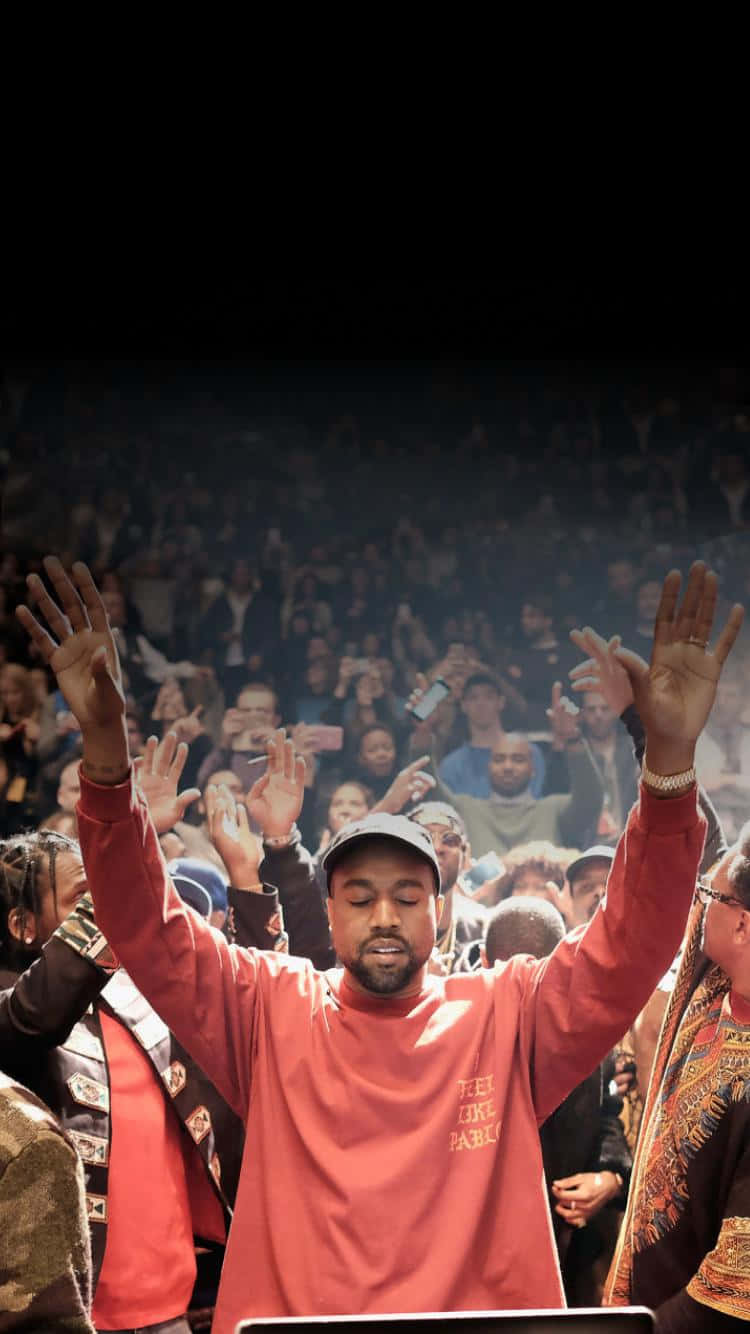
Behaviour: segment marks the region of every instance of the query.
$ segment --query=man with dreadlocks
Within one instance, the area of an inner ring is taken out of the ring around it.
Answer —
[[[242,1124],[120,968],[95,922],[79,845],[61,834],[46,830],[0,840],[0,1068],[30,1087],[53,1109],[83,1160],[93,1263],[93,1318],[97,1330],[147,1329],[162,1334],[187,1334],[189,1327],[184,1317],[196,1276],[195,1239],[213,1246],[224,1241],[235,1192],[244,1135]],[[260,892],[258,869],[261,850],[221,789],[211,797],[236,886],[229,891],[237,934],[252,943],[270,942],[278,905],[275,892]],[[196,792],[176,793],[187,749],[171,733],[159,747],[149,742],[139,779],[157,828],[171,826]],[[285,794],[286,803],[302,805],[302,783]],[[291,920],[301,914],[287,896]],[[299,877],[307,901],[307,876]]]
[[[189,1334],[186,1313],[196,1277],[195,1239],[214,1249],[225,1241],[239,1162],[240,1124],[116,962],[95,923],[78,843],[53,831],[44,830],[0,841],[0,1068],[33,1089],[50,1106],[77,1149],[84,1167],[93,1270],[93,1319],[96,1330],[154,1328],[169,1334]]]

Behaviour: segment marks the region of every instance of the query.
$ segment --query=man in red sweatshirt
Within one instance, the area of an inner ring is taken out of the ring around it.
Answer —
[[[694,746],[711,708],[720,671],[739,629],[743,610],[735,607],[712,652],[708,650],[716,602],[717,577],[696,564],[679,607],[679,573],[666,577],[657,620],[651,665],[620,651],[648,737],[641,792],[615,856],[606,899],[592,919],[542,961],[519,956],[490,971],[440,978],[427,974],[440,909],[439,874],[429,841],[411,821],[373,816],[343,829],[328,851],[329,921],[341,968],[318,973],[308,960],[234,947],[184,909],[170,882],[148,814],[132,782],[119,664],[101,600],[86,566],[76,565],[73,584],[56,559],[44,562],[63,610],[33,575],[28,587],[52,634],[24,607],[18,615],[51,668],[83,732],[79,831],[99,926],[140,988],[247,1125],[246,1147],[215,1320],[215,1334],[230,1334],[241,1317],[564,1306],[543,1179],[537,1126],[595,1066],[637,1015],[678,948],[692,895],[705,832],[695,799]],[[293,839],[281,797],[302,762],[281,733],[286,768],[258,781],[253,800],[263,799],[263,785],[276,784],[266,841]]]

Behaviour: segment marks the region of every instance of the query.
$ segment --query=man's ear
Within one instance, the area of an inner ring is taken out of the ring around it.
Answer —
[[[35,915],[21,907],[15,907],[8,913],[8,929],[11,936],[20,943],[33,944],[37,937],[38,931]]]
[[[329,926],[332,930],[333,906],[332,896],[329,893],[326,899],[326,906]]]
[[[744,910],[739,914],[735,930],[735,934],[738,944],[745,946],[750,945],[750,910]]]

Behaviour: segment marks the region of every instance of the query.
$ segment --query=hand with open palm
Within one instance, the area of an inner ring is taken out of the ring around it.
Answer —
[[[648,666],[635,652],[619,647],[614,654],[629,674],[637,708],[648,734],[657,737],[697,740],[709,716],[723,665],[735,641],[743,619],[743,608],[735,604],[712,652],[709,647],[716,607],[718,583],[716,573],[708,570],[703,562],[696,562],[691,569],[682,604],[678,606],[681,579],[678,571],[671,571],[665,579],[655,625],[651,661]]]
[[[70,581],[57,557],[46,557],[43,565],[62,603],[62,610],[48,593],[40,577],[33,573],[27,580],[28,591],[59,643],[43,627],[27,607],[22,605],[17,608],[18,618],[55,674],[58,684],[82,731],[86,726],[103,727],[125,713],[125,700],[117,651],[104,605],[87,567],[79,562],[73,566],[75,585]]]
[[[153,824],[158,834],[165,834],[178,822],[184,820],[187,807],[199,798],[201,794],[198,788],[187,789],[178,794],[179,781],[188,755],[188,747],[183,741],[178,745],[176,733],[170,731],[160,743],[154,735],[147,740],[143,757],[134,762],[137,783],[146,799]]]
[[[117,651],[104,605],[88,568],[78,561],[73,567],[73,581],[69,578],[58,558],[46,557],[43,564],[59,599],[60,605],[49,595],[40,577],[34,573],[26,580],[29,593],[49,627],[48,631],[27,606],[20,605],[15,613],[45,662],[55,673],[58,685],[79,725],[83,737],[84,767],[90,777],[104,784],[120,783],[126,776],[130,765],[125,720],[125,699]]]
[[[305,759],[295,753],[294,743],[286,738],[284,728],[275,731],[268,742],[268,762],[266,772],[256,782],[248,794],[246,800],[247,811],[266,837],[283,836],[290,832],[302,809],[305,791]]]
[[[718,579],[714,572],[707,570],[704,562],[696,562],[691,568],[684,596],[679,604],[681,580],[679,571],[671,571],[665,578],[655,624],[651,661],[647,664],[638,654],[619,646],[613,647],[612,655],[627,672],[636,708],[646,730],[648,767],[657,774],[678,772],[692,766],[695,744],[709,716],[724,663],[737,637],[743,618],[743,609],[738,603],[733,607],[713,649],[709,648],[716,608]]]

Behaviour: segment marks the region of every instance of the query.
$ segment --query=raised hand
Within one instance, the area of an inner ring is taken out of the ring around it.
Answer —
[[[408,803],[421,801],[429,790],[435,786],[435,779],[428,773],[424,771],[424,766],[430,762],[430,755],[424,755],[400,771],[383,797],[372,809],[376,811],[385,811],[392,814],[398,814]]]
[[[737,637],[743,618],[743,609],[738,603],[733,607],[712,652],[709,647],[717,601],[717,575],[697,561],[691,568],[683,599],[678,607],[681,579],[679,571],[671,571],[665,579],[655,625],[653,646],[650,665],[634,652],[621,647],[614,648],[614,655],[628,673],[637,709],[646,730],[648,767],[662,773],[662,760],[689,768],[692,763],[695,742],[703,729],[712,707],[722,667]]]
[[[206,789],[205,800],[208,827],[211,841],[222,859],[229,873],[232,885],[235,889],[262,892],[262,887],[259,876],[259,867],[264,855],[261,840],[249,829],[246,807],[236,800],[227,786],[210,784]]]
[[[46,663],[55,673],[58,685],[82,730],[91,725],[101,728],[124,716],[125,706],[118,655],[104,605],[88,568],[81,561],[73,565],[73,584],[56,557],[46,557],[44,565],[61,603],[61,608],[47,592],[41,579],[36,573],[28,576],[27,585],[29,593],[57,640],[42,625],[24,604],[15,609],[17,616]]]
[[[569,673],[573,691],[595,691],[601,694],[618,718],[635,700],[629,675],[614,653],[621,645],[620,635],[615,635],[607,641],[590,626],[581,630],[575,629],[570,632],[571,641],[588,656]]]
[[[231,707],[225,711],[222,722],[221,731],[221,738],[222,744],[230,744],[232,739],[244,731],[246,726],[245,718],[241,711],[235,707]]]
[[[79,562],[73,565],[73,583],[56,557],[46,557],[44,565],[58,597],[60,605],[48,594],[39,575],[30,575],[27,580],[28,591],[50,629],[51,634],[24,604],[15,609],[17,616],[43,660],[55,673],[58,685],[82,732],[84,768],[90,778],[104,784],[117,784],[127,776],[130,762],[125,717],[125,699],[117,650],[104,605],[88,568]]]
[[[134,760],[136,780],[146,800],[154,827],[159,835],[166,833],[179,821],[183,820],[187,807],[201,796],[199,789],[188,789],[178,795],[178,785],[188,754],[188,747],[183,741],[178,745],[176,733],[170,731],[161,742],[154,736],[148,737],[143,757]]]
[[[552,733],[552,745],[554,749],[563,749],[567,745],[578,740],[580,736],[579,710],[568,697],[562,695],[562,683],[558,681],[553,684],[551,699],[551,706],[547,713]]]
[[[200,716],[203,711],[203,705],[199,704],[189,713],[175,720],[172,726],[179,740],[188,743],[194,740],[205,731]]]
[[[301,811],[304,798],[306,765],[303,757],[296,755],[293,742],[286,739],[286,731],[282,728],[273,733],[268,743],[268,762],[266,771],[247,795],[246,802],[248,813],[261,829],[264,835],[270,837],[283,836],[290,832]]]

